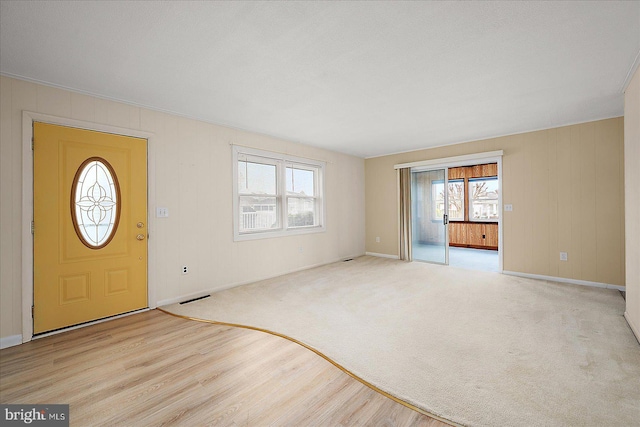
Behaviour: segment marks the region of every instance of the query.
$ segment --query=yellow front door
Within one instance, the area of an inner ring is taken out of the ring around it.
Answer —
[[[147,141],[143,139],[34,122],[34,334],[46,332],[147,307]]]

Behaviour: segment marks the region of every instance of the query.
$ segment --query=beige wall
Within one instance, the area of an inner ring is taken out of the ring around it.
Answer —
[[[503,212],[504,252],[504,270],[625,286],[624,259],[623,117],[599,121],[412,152],[367,159],[365,163],[366,215],[366,251],[374,253],[398,255],[398,217],[396,172],[393,167],[397,164],[498,150],[504,150],[503,163],[503,204],[513,204],[513,212]],[[559,251],[568,252],[568,261],[559,261]]]
[[[22,110],[154,133],[155,175],[148,178],[155,184],[157,206],[169,207],[170,218],[157,219],[151,214],[149,245],[156,258],[157,296],[158,301],[260,279],[364,253],[364,163],[363,159],[237,130],[13,79],[0,77],[1,124],[0,147],[0,339],[21,334],[21,295],[22,141]],[[232,228],[232,172],[230,144],[237,144],[326,161],[326,232],[234,243]],[[183,263],[190,267],[189,275],[180,275],[180,267]]]
[[[626,229],[626,311],[625,316],[640,341],[640,68],[638,68],[625,93],[625,123],[624,127],[625,135],[625,193],[626,215],[625,219]]]

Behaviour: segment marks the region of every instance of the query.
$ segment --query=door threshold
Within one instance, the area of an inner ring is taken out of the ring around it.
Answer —
[[[43,338],[65,332],[86,327],[89,326],[121,318],[151,310],[149,307],[145,308],[128,312],[117,315],[107,317],[88,322],[83,323],[75,325],[37,334],[34,334],[31,339],[32,340]]]
[[[416,259],[412,259],[411,262],[419,262],[429,264],[438,265],[449,266],[449,264],[445,262],[439,262],[426,260]]]

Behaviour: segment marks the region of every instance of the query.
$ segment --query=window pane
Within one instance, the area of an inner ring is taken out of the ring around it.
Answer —
[[[493,220],[497,221],[499,217],[498,202],[498,182],[497,178],[490,178],[486,179],[477,179],[469,181],[470,200],[470,220]]]
[[[449,220],[458,220],[463,221],[464,219],[465,200],[464,193],[464,180],[449,180],[448,183],[449,209]]]
[[[432,193],[431,191],[432,199],[432,204],[434,219],[438,220],[443,218],[444,213],[444,181],[432,181]]]
[[[315,218],[316,220],[315,207],[315,199],[311,198],[288,197],[288,227],[299,227],[312,226],[316,225]]]
[[[276,201],[276,197],[240,196],[239,213],[239,230],[241,233],[254,231],[274,229],[279,228]]]
[[[247,161],[238,161],[238,190],[239,194],[261,194],[276,195],[277,178],[276,165],[258,163]]]
[[[287,194],[299,196],[315,196],[315,173],[313,170],[303,169],[292,167],[286,167],[286,174]]]

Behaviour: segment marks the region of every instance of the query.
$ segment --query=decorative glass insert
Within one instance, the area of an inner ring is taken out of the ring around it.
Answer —
[[[74,179],[71,192],[72,202],[72,218],[77,235],[86,246],[93,249],[99,249],[107,245],[114,235],[118,225],[120,209],[120,196],[119,185],[114,170],[108,162],[101,158],[94,157],[86,160],[79,168]]]

